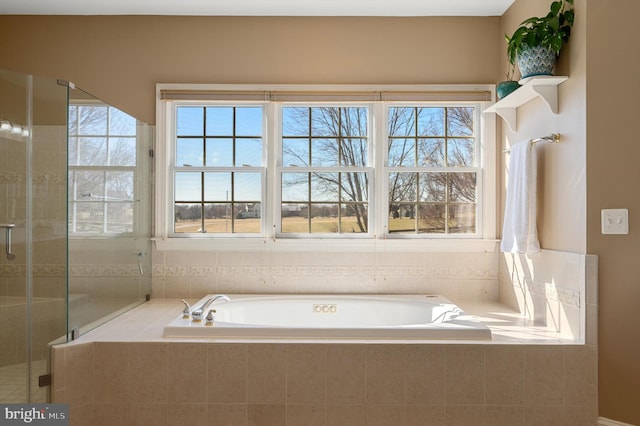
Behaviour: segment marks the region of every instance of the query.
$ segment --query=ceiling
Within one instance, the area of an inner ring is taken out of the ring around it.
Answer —
[[[501,16],[515,0],[0,0],[0,14],[7,15],[155,15],[250,16]]]

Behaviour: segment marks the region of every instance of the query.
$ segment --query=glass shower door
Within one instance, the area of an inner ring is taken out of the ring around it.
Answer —
[[[0,403],[40,403],[49,401],[49,348],[54,342],[66,340],[66,89],[54,81],[0,70],[0,322]]]

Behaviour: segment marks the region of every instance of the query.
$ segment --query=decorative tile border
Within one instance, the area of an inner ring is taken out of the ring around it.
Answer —
[[[34,184],[43,184],[47,183],[60,184],[66,185],[67,181],[67,176],[58,174],[48,173],[40,174],[36,173],[32,175],[32,180]],[[16,184],[18,183],[22,184],[26,183],[26,174],[24,173],[0,172],[0,184]]]

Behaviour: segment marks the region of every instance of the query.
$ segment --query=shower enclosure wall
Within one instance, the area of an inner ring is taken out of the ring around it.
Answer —
[[[151,176],[149,155],[153,137],[151,128],[65,82],[0,70],[0,403],[49,402],[49,349],[51,345],[65,342],[123,311],[144,301],[150,291],[150,188]]]

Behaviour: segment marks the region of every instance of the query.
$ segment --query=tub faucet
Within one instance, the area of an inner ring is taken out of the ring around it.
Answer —
[[[210,305],[219,300],[230,301],[231,299],[225,295],[220,294],[212,296],[206,300],[203,304],[193,309],[191,312],[192,322],[201,322],[204,314],[206,310]]]

